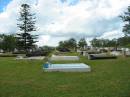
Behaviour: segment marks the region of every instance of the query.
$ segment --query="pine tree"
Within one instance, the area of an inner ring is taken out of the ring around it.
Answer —
[[[127,35],[130,35],[130,7],[129,5],[126,12],[124,12],[124,15],[120,16],[125,24],[123,27],[123,31],[127,37]]]
[[[129,5],[126,12],[124,12],[124,15],[120,16],[125,24],[123,27],[123,31],[125,35],[126,36],[124,37],[127,41],[127,38],[130,38],[130,7]],[[126,56],[126,50],[123,51],[124,56]],[[125,44],[128,42],[124,41],[124,45]],[[130,45],[130,43],[127,44]]]
[[[31,35],[30,32],[35,31],[36,31],[35,22],[36,24],[36,19],[35,14],[33,14],[29,11],[31,11],[30,9],[30,5],[26,4],[22,4],[21,7],[20,12],[20,16],[18,20],[19,22],[17,25],[20,31],[22,31],[22,32],[17,34],[17,39],[18,49],[23,50],[27,53],[29,51],[31,50],[29,49],[33,49],[34,45],[34,43],[38,42],[34,40],[37,38],[37,35]]]

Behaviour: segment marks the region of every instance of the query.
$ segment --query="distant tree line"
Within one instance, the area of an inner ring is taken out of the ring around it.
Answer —
[[[77,49],[78,46],[81,50],[82,49],[87,46],[87,43],[85,39],[83,38],[81,38],[77,43],[77,40],[73,38],[71,38],[69,39],[64,41],[60,41],[58,47],[56,48],[60,51],[76,51]]]
[[[114,47],[115,49],[119,47],[123,47],[130,48],[130,36],[126,36],[116,39],[108,40],[110,39],[102,39],[104,38],[100,39],[95,38],[90,41],[91,46],[94,47]],[[87,48],[88,44],[87,46],[87,40],[86,42],[85,38],[82,38],[78,41],[73,38],[71,38],[71,39],[63,41],[60,41],[57,49],[61,51],[75,51],[78,46],[78,49],[85,50],[83,49]]]
[[[100,39],[94,38],[94,39],[90,41],[91,45],[91,46],[96,47],[116,47],[114,48],[119,47],[125,47],[130,48],[130,36],[126,36],[116,39],[108,40],[110,39]],[[60,50],[64,50],[75,51],[77,48],[78,46],[78,48],[83,50],[86,46],[87,48],[87,41],[83,38],[81,38],[78,42],[76,39],[72,38],[64,41],[60,41],[58,46],[57,49]],[[16,39],[15,35],[9,35],[1,34],[0,37],[0,49],[4,51],[5,52],[14,52],[15,49],[19,50],[19,46],[17,44],[17,37]],[[52,49],[47,46],[40,47],[41,50],[45,50],[50,51],[48,50]],[[37,48],[36,44],[35,47],[36,48]]]
[[[91,41],[91,45],[94,47],[116,47],[114,48],[121,47],[126,47],[130,48],[130,37],[128,36],[124,36],[126,37],[122,37],[117,39],[108,40],[110,39],[99,39],[95,38]]]

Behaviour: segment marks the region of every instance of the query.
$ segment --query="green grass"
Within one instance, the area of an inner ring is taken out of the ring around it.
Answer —
[[[123,58],[107,60],[95,60],[91,61],[84,57],[81,57],[81,60],[78,62],[83,62],[90,65],[92,68],[92,72],[86,73],[70,73],[56,72],[48,73],[43,71],[42,68],[43,61],[34,61],[24,60],[18,61],[20,60],[14,60],[14,58],[0,58],[0,97],[130,97],[130,58]],[[53,62],[56,63],[70,63],[68,62]],[[75,62],[70,62],[73,63]]]

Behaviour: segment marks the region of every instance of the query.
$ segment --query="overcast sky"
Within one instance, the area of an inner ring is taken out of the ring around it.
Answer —
[[[60,40],[64,40],[68,39],[72,37],[76,39],[85,38],[89,41],[91,39],[95,37],[100,38],[110,38],[108,39],[117,38],[123,36],[122,29],[123,24],[121,20],[118,16],[122,14],[127,8],[130,4],[130,0],[0,0],[0,33],[6,33],[4,34],[14,33],[18,33],[19,31],[17,27],[17,20],[16,20],[19,16],[19,8],[22,3],[26,3],[30,4],[32,8],[32,12],[36,12],[37,21],[36,25],[39,29],[34,33],[38,35],[39,35],[39,41],[37,44],[41,46],[44,45],[50,45],[54,46],[57,45]]]

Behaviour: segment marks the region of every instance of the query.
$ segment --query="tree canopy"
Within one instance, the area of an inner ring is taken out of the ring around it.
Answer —
[[[76,50],[77,44],[76,40],[73,38],[68,39],[70,40],[60,41],[59,44],[58,48],[59,50],[66,49],[66,51],[71,50],[71,51]]]
[[[14,35],[7,35],[1,34],[0,37],[0,49],[4,50],[6,52],[13,52],[15,50],[16,46],[16,39]]]
[[[78,46],[82,49],[87,46],[87,42],[86,42],[85,38],[81,38],[78,43]]]

